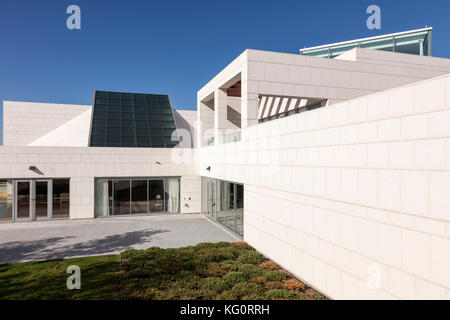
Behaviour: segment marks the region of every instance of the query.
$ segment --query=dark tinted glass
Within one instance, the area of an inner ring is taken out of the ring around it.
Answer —
[[[97,127],[97,126],[92,129],[92,134],[95,135],[106,135],[106,127]]]
[[[172,137],[175,125],[168,95],[160,95],[96,91],[94,100],[92,124],[91,129],[91,146],[128,147],[156,147],[161,148],[170,147],[175,147],[178,142],[176,134]]]
[[[108,112],[120,112],[121,110],[121,106],[119,105],[111,105],[111,103],[108,107]]]

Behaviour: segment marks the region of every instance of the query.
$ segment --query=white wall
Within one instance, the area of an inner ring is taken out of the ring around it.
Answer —
[[[146,177],[169,176],[181,176],[181,213],[200,213],[200,185],[197,167],[194,165],[196,157],[196,150],[179,148],[168,149],[148,148],[95,148],[45,147],[7,146],[1,146],[0,151],[0,178],[4,179],[15,178],[70,178],[70,218],[94,218],[94,177]],[[32,165],[36,166],[44,175],[39,175],[27,169]],[[160,161],[161,165],[155,164]]]
[[[353,50],[355,54],[355,61],[349,61],[263,51],[247,50],[247,91],[251,94],[261,94],[329,99],[332,104],[338,102],[362,96],[445,74],[450,72],[450,60],[432,57],[425,57],[407,54],[395,53],[376,50],[358,48]]]
[[[88,147],[92,110],[87,110],[74,118],[28,144],[30,146],[51,146],[74,147]]]
[[[186,148],[195,148],[197,140],[196,134],[197,126],[197,110],[173,110],[174,119],[177,129],[183,129],[189,132],[190,137],[188,136],[183,136],[183,140],[180,144],[181,147]]]
[[[429,298],[450,299],[450,179],[450,76],[447,75],[261,124],[242,130],[243,141],[202,148],[200,156],[200,175],[245,183],[244,239],[257,249],[332,298],[339,299]],[[371,290],[370,285],[377,285],[368,275],[380,274],[380,288]],[[211,165],[211,172],[204,170]]]
[[[88,105],[75,105],[63,104],[43,103],[3,101],[3,145],[7,146],[10,145],[25,146],[29,144],[65,124],[76,117],[92,108]],[[85,120],[90,122],[90,118]]]

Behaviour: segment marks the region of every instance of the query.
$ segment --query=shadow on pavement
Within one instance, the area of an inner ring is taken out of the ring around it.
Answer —
[[[166,230],[157,229],[159,230],[142,230],[107,236],[103,238],[95,239],[84,242],[81,242],[65,246],[64,242],[72,238],[77,238],[73,236],[48,238],[40,240],[22,241],[17,241],[0,244],[0,264],[10,263],[28,260],[48,260],[61,259],[78,256],[98,255],[122,251],[146,242],[156,235],[162,233],[169,232]]]

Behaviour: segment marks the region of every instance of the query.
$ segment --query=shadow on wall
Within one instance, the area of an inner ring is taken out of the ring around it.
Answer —
[[[186,147],[190,148],[194,146],[193,135],[192,136],[193,129],[189,123],[182,117],[178,111],[174,109],[173,111],[174,119],[177,129],[183,129],[189,132],[189,137],[182,137],[185,139],[190,138],[186,141],[181,141],[181,147]]]
[[[52,260],[80,256],[98,255],[119,252],[130,248],[135,245],[139,245],[148,241],[157,234],[168,232],[167,230],[142,230],[140,231],[129,232],[118,235],[113,235],[98,239],[90,240],[86,242],[82,242],[71,245],[65,246],[63,242],[75,237],[74,236],[49,238],[42,240],[20,241],[5,243],[0,245],[0,264],[10,263],[22,261],[35,260]]]
[[[232,107],[228,105],[227,108],[227,120],[234,124],[236,127],[241,128],[241,113],[240,113],[232,108]]]

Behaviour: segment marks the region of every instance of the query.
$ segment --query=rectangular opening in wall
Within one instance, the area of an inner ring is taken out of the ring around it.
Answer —
[[[99,178],[95,180],[95,217],[115,216],[141,214],[164,213],[178,213],[180,210],[180,177],[163,177],[159,178],[155,177],[144,178],[122,178],[118,179],[112,178]]]
[[[258,105],[258,122],[260,123],[286,117],[295,114],[316,109],[325,106],[328,100],[320,98],[300,97],[276,96],[264,95],[260,95]]]
[[[240,236],[243,236],[244,192],[244,185],[232,182],[202,177],[202,213],[206,214],[208,217],[223,225]]]

